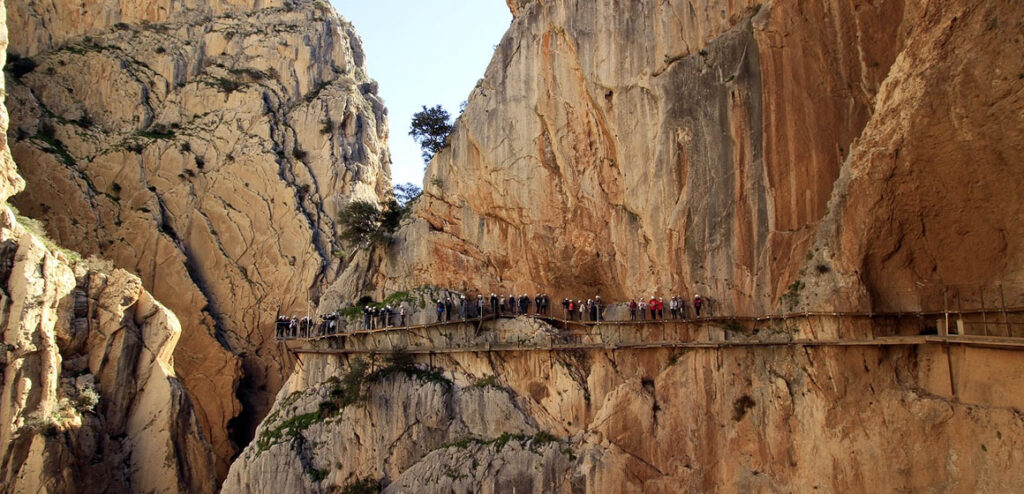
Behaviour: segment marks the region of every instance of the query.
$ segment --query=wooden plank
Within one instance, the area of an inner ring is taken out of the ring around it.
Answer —
[[[941,338],[932,336],[926,337],[929,342],[955,344],[971,346],[994,348],[1011,349],[1024,349],[1024,339],[1015,337],[977,336],[961,336],[957,335]]]

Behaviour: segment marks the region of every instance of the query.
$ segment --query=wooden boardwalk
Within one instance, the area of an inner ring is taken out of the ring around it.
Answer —
[[[780,341],[695,341],[681,342],[663,341],[643,343],[580,343],[524,344],[490,344],[448,347],[419,347],[403,348],[404,352],[412,354],[447,354],[464,353],[589,350],[653,349],[670,348],[721,348],[744,347],[831,346],[878,346],[901,345],[919,345],[934,341],[925,336],[912,336],[908,337],[886,337],[867,340],[802,340]],[[291,348],[292,352],[302,354],[388,354],[394,350],[378,348],[313,348],[297,347]],[[968,340],[959,343],[970,344]],[[1024,341],[1019,346],[1024,347]]]
[[[1024,349],[1024,337],[1010,336],[1010,329],[1006,330],[1007,336],[947,334],[957,320],[983,313],[979,311],[943,312],[858,313],[814,312],[753,317],[714,316],[683,320],[611,321],[578,321],[549,316],[532,315],[518,317],[541,321],[552,326],[556,332],[534,341],[474,341],[488,323],[495,320],[494,315],[480,318],[347,332],[298,338],[279,338],[289,351],[298,354],[344,355],[353,354],[388,354],[398,349],[411,354],[440,354],[498,352],[592,350],[611,351],[625,349],[677,349],[767,347],[853,347],[906,346],[932,344],[959,345],[1015,350]],[[940,334],[841,338],[760,338],[748,335],[728,340],[723,330],[719,338],[712,338],[708,327],[760,323],[810,318],[878,320],[893,320],[938,321]],[[442,344],[430,341],[430,336],[453,327],[475,329],[460,342],[447,341]],[[413,344],[394,343],[391,336],[420,338]],[[1014,307],[999,311],[1006,319],[1007,314],[1024,314],[1024,307]],[[706,330],[707,337],[679,338],[680,327],[691,336]],[[628,327],[636,329],[625,334],[633,341],[623,341],[623,334]],[[676,338],[669,338],[667,328],[673,328]]]

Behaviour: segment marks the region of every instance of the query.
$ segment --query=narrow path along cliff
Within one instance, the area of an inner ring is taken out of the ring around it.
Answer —
[[[367,277],[339,279],[321,299],[317,314],[358,314],[359,300],[385,305],[409,296],[427,325],[436,296],[445,292],[550,293],[552,299],[596,293],[617,301],[654,293],[711,294],[722,316],[803,313],[907,314],[907,319],[799,317],[774,324],[727,320],[683,325],[680,334],[617,334],[629,325],[601,324],[574,333],[559,322],[521,318],[360,334],[358,315],[324,339],[288,341],[302,360],[250,445],[231,468],[225,492],[324,491],[372,487],[391,492],[1020,491],[1021,394],[1011,387],[1023,364],[1016,341],[982,342],[1020,322],[1011,310],[1003,322],[944,316],[1022,278],[1021,179],[1013,157],[1024,153],[1022,4],[1007,0],[928,2],[893,0],[867,5],[848,2],[596,2],[509,0],[514,20],[447,142],[427,168],[423,194],[394,238],[367,255]],[[982,306],[1021,306],[1024,291],[1015,288]]]
[[[355,245],[343,240],[345,206],[357,200],[380,206],[391,198],[388,115],[354,26],[323,0],[107,0],[103,2],[0,0],[0,43],[6,62],[0,123],[0,325],[3,329],[0,399],[0,491],[7,492],[717,492],[1023,492],[1024,330],[1024,173],[1024,3],[1016,0],[822,0],[631,0],[505,0],[514,18],[442,148],[426,167],[422,194],[378,241]],[[605,296],[595,312],[502,315],[447,306],[441,324],[434,305],[478,292],[549,294],[551,300]],[[628,300],[699,292],[708,305],[682,320],[631,322]]]

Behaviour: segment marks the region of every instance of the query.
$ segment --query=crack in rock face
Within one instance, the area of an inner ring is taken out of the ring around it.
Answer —
[[[351,198],[379,201],[390,189],[386,111],[366,73],[360,41],[352,26],[321,2],[261,2],[261,8],[227,2],[143,2],[111,14],[102,6],[81,10],[69,3],[46,4],[28,0],[10,3],[11,31],[38,35],[19,37],[10,50],[33,67],[10,78],[8,104],[12,116],[11,147],[22,174],[32,186],[13,200],[23,214],[43,220],[53,240],[86,256],[98,255],[140,276],[146,288],[177,314],[184,332],[175,352],[177,370],[199,413],[205,436],[213,445],[220,477],[240,446],[248,442],[292,363],[270,337],[276,313],[304,313],[342,267],[335,218],[340,207]]]

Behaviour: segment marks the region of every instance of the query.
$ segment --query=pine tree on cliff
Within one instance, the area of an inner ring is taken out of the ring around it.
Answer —
[[[409,134],[420,144],[425,164],[429,162],[433,156],[446,145],[448,136],[454,127],[450,122],[450,115],[440,104],[431,108],[423,107],[421,112],[414,113]]]

